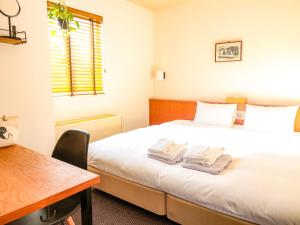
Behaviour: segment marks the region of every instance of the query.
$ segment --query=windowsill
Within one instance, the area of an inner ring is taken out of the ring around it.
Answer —
[[[71,95],[67,94],[62,94],[52,95],[53,98],[62,97],[72,97],[87,96],[103,96],[105,95],[104,91],[103,93],[91,94],[90,93],[82,94]]]

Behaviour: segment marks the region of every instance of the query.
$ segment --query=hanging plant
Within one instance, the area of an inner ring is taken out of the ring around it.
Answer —
[[[65,0],[60,0],[59,3],[55,4],[51,4],[51,5],[48,11],[48,17],[53,20],[58,22],[59,25],[61,30],[69,32],[71,31],[75,31],[79,29],[79,22],[74,20],[74,15],[70,12],[65,4]]]

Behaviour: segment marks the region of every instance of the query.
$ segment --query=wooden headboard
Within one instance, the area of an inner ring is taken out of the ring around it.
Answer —
[[[177,100],[157,99],[149,99],[149,125],[157,125],[162,123],[171,121],[176,120],[193,120],[195,116],[196,110],[196,105],[197,105],[196,101]],[[237,103],[237,111],[245,111],[246,107],[247,99],[245,98],[227,98],[225,103]],[[300,133],[300,110],[298,110],[295,120],[295,131]],[[236,119],[234,124],[243,124],[243,120]],[[213,103],[218,103],[217,101]]]
[[[172,100],[154,99],[150,99],[149,102],[149,124],[152,125],[157,125],[162,123],[180,119],[183,120],[193,120],[195,116],[196,110],[196,101],[192,101]]]

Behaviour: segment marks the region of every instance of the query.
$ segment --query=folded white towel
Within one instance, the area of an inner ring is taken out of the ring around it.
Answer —
[[[232,157],[231,156],[227,154],[224,154],[218,158],[214,164],[210,167],[203,166],[199,164],[191,164],[183,162],[182,165],[182,167],[190,169],[197,170],[215,175],[217,175],[224,171],[227,167],[232,161]]]
[[[192,164],[190,163],[200,164],[200,165],[209,167],[213,165],[216,160],[222,155],[224,154],[225,150],[223,147],[213,147],[195,146],[190,147],[184,156],[184,162]]]
[[[172,144],[174,144],[174,141],[172,140],[165,139],[161,139],[157,141],[154,145],[149,148],[149,152],[154,153],[160,153],[164,151],[165,151],[166,148]]]
[[[156,144],[149,148],[149,153],[154,156],[155,156],[169,160],[174,160],[179,154],[185,150],[186,150],[186,144],[177,144],[170,140],[164,139],[160,139]]]
[[[181,152],[180,152],[176,158],[172,160],[167,159],[159,157],[159,156],[151,154],[153,153],[148,153],[148,157],[162,162],[172,165],[174,165],[182,161],[183,160],[183,156],[186,150],[185,150]]]

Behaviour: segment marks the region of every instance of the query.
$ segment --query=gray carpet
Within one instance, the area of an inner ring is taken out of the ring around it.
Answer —
[[[93,190],[93,225],[177,225],[173,222],[164,217],[159,216],[126,202],[97,190]],[[81,225],[80,216],[80,209],[73,217],[74,221],[77,225]]]

